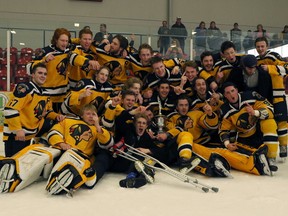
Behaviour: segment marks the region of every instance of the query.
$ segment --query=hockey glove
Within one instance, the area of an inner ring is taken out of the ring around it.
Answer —
[[[124,138],[122,138],[119,142],[115,143],[112,147],[111,150],[113,154],[113,157],[117,157],[118,154],[122,154],[120,153],[126,151],[127,147],[124,142]]]

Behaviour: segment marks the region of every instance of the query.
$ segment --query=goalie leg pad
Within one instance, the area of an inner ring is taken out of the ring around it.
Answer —
[[[38,144],[34,144],[26,147],[11,158],[2,159],[0,163],[2,163],[2,179],[1,188],[0,192],[15,192],[20,190],[40,179],[45,172],[49,172],[50,174],[51,169],[45,169],[46,165],[53,164],[53,159],[58,155],[60,155],[60,150],[46,147]],[[13,171],[13,177],[9,176],[12,175],[12,169]]]
[[[78,189],[81,185],[85,184],[88,188],[92,188],[96,183],[96,173],[87,172],[90,168],[91,163],[87,158],[83,158],[83,155],[78,154],[76,151],[69,149],[63,154],[53,168],[47,183],[46,188],[49,194],[54,194],[54,195],[67,192]]]
[[[14,180],[15,174],[15,162],[12,160],[5,160],[5,162],[1,160],[2,166],[0,169],[0,193],[5,193],[9,192],[10,189]]]
[[[71,183],[73,179],[74,175],[73,174],[69,168],[63,168],[65,169],[61,172],[58,173],[60,174],[53,179],[55,181],[51,183],[51,184],[47,190],[49,194],[54,195],[59,194],[64,191],[65,192],[69,193],[70,189],[68,187]]]

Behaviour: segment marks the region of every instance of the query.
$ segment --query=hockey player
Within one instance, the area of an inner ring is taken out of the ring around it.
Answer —
[[[208,51],[204,51],[200,56],[201,62],[201,67],[202,67],[199,72],[199,76],[205,79],[209,87],[209,89],[217,91],[216,90],[218,89],[218,85],[215,80],[215,76],[217,71],[214,68],[214,61],[212,52]]]
[[[4,130],[3,137],[5,148],[5,156],[10,157],[22,149],[30,144],[30,140],[36,136],[40,136],[50,129],[55,120],[59,121],[63,120],[65,116],[58,114],[53,111],[51,102],[49,97],[45,95],[45,89],[41,89],[47,79],[47,70],[45,64],[39,63],[33,66],[31,73],[32,80],[27,83],[21,83],[17,84],[9,101],[4,109],[4,114],[5,118],[4,123]]]
[[[227,100],[221,107],[221,115],[222,121],[219,130],[220,137],[225,147],[231,151],[235,151],[244,152],[248,154],[252,152],[264,143],[264,144],[268,146],[267,158],[275,158],[278,148],[277,126],[274,119],[273,108],[269,101],[257,93],[248,91],[239,93],[234,83],[227,82],[223,84],[224,95]],[[232,141],[232,134],[233,130],[237,133],[236,137],[236,141]]]
[[[110,133],[99,125],[99,120],[94,106],[90,104],[84,106],[81,112],[81,119],[76,119],[68,118],[54,126],[50,131],[47,137],[49,142],[52,146],[60,149],[64,152],[53,168],[47,183],[46,188],[49,194],[69,193],[69,191],[78,189],[83,184],[89,189],[93,188],[98,180],[97,173],[98,166],[95,163],[92,169],[93,155],[96,145],[96,141],[102,148],[109,148],[113,143]]]
[[[211,107],[208,104],[203,107],[204,112],[199,110],[189,111],[190,103],[190,99],[186,95],[182,95],[177,99],[176,106],[176,110],[167,116],[168,120],[167,121],[166,126],[168,130],[166,133],[160,133],[156,136],[158,140],[163,142],[166,141],[166,145],[170,146],[170,151],[172,156],[170,162],[177,158],[181,170],[190,169],[191,164],[194,158],[192,156],[194,152],[192,154],[193,143],[198,143],[204,145],[210,140],[210,137],[206,130],[216,129],[218,125],[218,116],[213,112]],[[210,176],[229,176],[230,164],[220,155],[213,154],[211,158],[204,159],[196,169],[203,174]],[[216,158],[220,166],[215,166]]]
[[[110,74],[109,78],[111,83],[117,87],[121,87],[127,79],[126,68],[127,70],[128,60],[124,58],[126,57],[128,53],[127,54],[128,41],[125,37],[119,34],[118,34],[113,37],[113,38],[111,43],[103,43],[97,46],[96,47],[94,43],[93,46],[95,46],[96,50],[97,59],[100,65],[102,65],[107,66],[110,70]]]
[[[80,116],[80,111],[83,106],[87,104],[92,104],[96,107],[98,115],[100,115],[104,108],[104,104],[105,104],[107,99],[113,91],[114,86],[108,82],[109,72],[109,68],[105,67],[100,67],[100,70],[96,72],[95,80],[91,79],[83,79],[78,82],[74,89],[69,92],[61,106],[61,113],[72,116]]]
[[[199,70],[197,63],[193,61],[189,61],[185,62],[182,68],[183,73],[181,77],[180,87],[185,91],[185,94],[191,97],[194,93],[193,86],[193,80],[198,76]]]
[[[100,64],[95,60],[96,56],[94,52],[90,49],[92,42],[93,35],[92,31],[88,28],[83,28],[83,29],[79,31],[79,45],[75,45],[75,49],[73,46],[73,49],[70,53],[69,60],[71,67],[69,73],[69,84],[71,88],[75,87],[78,81],[85,78],[86,79],[93,79],[94,77],[95,72],[99,70],[100,68]]]
[[[47,82],[42,86],[46,88],[45,95],[50,96],[53,106],[54,111],[58,112],[61,104],[64,100],[64,98],[69,89],[68,80],[69,62],[69,58],[68,58],[70,50],[69,43],[71,36],[70,32],[64,28],[59,28],[54,31],[54,34],[51,40],[51,45],[43,48],[41,53],[31,62],[27,64],[27,73],[30,74],[33,69],[34,65],[40,62],[45,63],[48,71],[47,76]]]
[[[153,70],[153,73],[149,73],[146,77],[144,81],[143,91],[144,90],[146,90],[148,88],[155,89],[160,81],[163,80],[167,80],[172,84],[170,85],[176,86],[180,84],[181,78],[181,73],[173,68],[175,72],[172,73],[172,68],[171,70],[166,67],[163,61],[163,59],[157,56],[153,56],[155,57],[152,57],[150,62]]]
[[[226,41],[221,44],[221,52],[222,54],[225,59],[220,62],[217,62],[215,65],[215,69],[217,72],[215,76],[215,79],[219,87],[220,89],[222,85],[225,82],[229,75],[232,69],[235,68],[240,67],[241,60],[241,56],[240,55],[236,55],[236,50],[235,45],[233,42],[229,41]]]
[[[155,116],[159,114],[167,115],[173,111],[174,109],[176,97],[177,95],[172,91],[170,91],[170,83],[168,80],[164,79],[157,83],[157,88],[154,92],[153,95],[148,103],[147,102],[142,105],[146,106],[149,105],[151,109]]]
[[[272,81],[273,99],[271,102],[274,106],[275,120],[276,120],[278,129],[277,128],[280,151],[280,157],[285,159],[287,156],[288,128],[287,130],[287,106],[285,98],[286,97],[285,93],[284,78],[287,74],[288,70],[288,63],[284,61],[282,57],[278,53],[268,50],[268,41],[266,37],[260,37],[255,40],[255,46],[259,56],[257,56],[257,65],[261,66],[264,70],[268,71]],[[275,164],[275,157],[273,161]]]
[[[0,192],[4,193],[18,191],[38,180],[42,178],[46,178],[50,177],[47,184],[47,189],[50,194],[57,194],[62,192],[69,192],[70,189],[77,189],[84,183],[88,188],[92,188],[96,184],[97,178],[97,163],[95,169],[91,168],[91,160],[97,141],[100,146],[108,147],[112,142],[109,132],[99,126],[98,119],[94,105],[85,105],[82,110],[82,119],[77,119],[67,118],[53,127],[48,135],[48,140],[50,144],[56,148],[47,147],[42,144],[35,144],[28,146],[12,157],[7,157],[0,160]],[[61,156],[61,151],[65,151]],[[58,160],[56,164],[54,162]]]
[[[209,135],[204,136],[205,130],[213,128],[218,125],[218,119],[215,113],[212,112],[212,108],[207,104],[203,109],[205,113],[203,114],[197,113],[201,111],[189,111],[189,99],[184,95],[179,97],[176,108],[177,112],[171,114],[170,118],[168,120],[167,127],[172,129],[168,130],[169,137],[177,135],[178,152],[184,167],[183,171],[187,170],[187,164],[195,158],[200,158],[201,160],[199,165],[193,169],[208,176],[232,176],[229,172],[230,166],[238,170],[258,175],[271,175],[270,168],[266,158],[267,150],[267,146],[264,145],[259,147],[253,154],[248,155],[240,154],[236,152],[231,152],[230,150],[219,148],[208,148],[204,146],[208,144]],[[161,134],[158,136],[165,139],[165,135]]]
[[[200,77],[198,77],[194,79],[193,86],[195,93],[191,98],[192,102],[191,105],[191,110],[202,110],[203,107],[208,103],[212,108],[212,110],[216,112],[219,111],[220,107],[223,103],[223,102],[221,99],[222,95],[221,94],[214,91],[208,91],[207,87],[208,87],[206,83],[204,78]]]

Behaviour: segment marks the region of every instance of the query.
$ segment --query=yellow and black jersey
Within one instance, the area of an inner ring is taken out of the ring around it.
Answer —
[[[174,93],[169,93],[168,97],[162,100],[158,94],[154,94],[148,104],[144,104],[146,105],[144,106],[149,105],[149,109],[152,111],[155,116],[160,114],[165,115],[167,115],[174,111],[175,106],[176,96]]]
[[[52,110],[52,105],[49,97],[43,95],[43,90],[32,81],[28,83],[21,83],[17,84],[9,101],[4,109],[4,114],[5,118],[4,123],[4,141],[8,139],[9,134],[15,134],[17,130],[23,129],[25,133],[25,139],[29,140],[34,137],[38,132],[42,126],[44,122],[44,118],[47,117],[52,119],[56,119],[57,114]]]
[[[211,105],[210,102],[212,93],[209,91],[208,91],[205,99],[201,99],[197,94],[197,93],[192,96],[191,99],[192,100],[190,108],[192,110],[199,110],[203,111],[203,108],[208,102],[213,111],[218,113],[218,110],[219,112],[221,106],[224,102],[221,100],[220,100],[215,104]]]
[[[107,130],[103,129],[102,130],[103,133],[98,133],[96,128],[94,125],[90,125],[80,119],[72,118],[67,118],[62,121],[54,125],[47,135],[48,142],[53,146],[58,146],[56,145],[60,143],[64,143],[69,144],[73,149],[74,147],[90,157],[92,155],[96,146],[96,141],[97,139],[99,144],[104,146],[109,144],[111,140],[110,134]]]
[[[214,112],[212,116],[209,116],[205,113],[199,110],[195,110],[193,111],[189,111],[186,115],[182,116],[177,112],[176,111],[167,116],[168,119],[166,125],[169,134],[170,134],[174,137],[178,135],[179,133],[183,131],[187,131],[193,135],[193,142],[200,144],[204,144],[208,142],[210,139],[209,130],[213,130],[217,129],[219,121],[218,117]]]
[[[172,69],[176,66],[179,66],[181,69],[182,67],[186,61],[183,59],[177,58],[173,58],[171,59],[164,59],[163,62],[166,68],[171,69]]]
[[[80,111],[83,106],[87,104],[94,104],[98,112],[98,114],[101,114],[101,112],[104,108],[104,106],[108,97],[109,97],[113,90],[113,85],[108,82],[106,82],[102,84],[96,81],[89,79],[81,79],[77,84],[74,89],[69,92],[65,100],[62,104],[61,107],[61,111],[63,114],[75,116],[74,115],[80,116]],[[89,89],[93,92],[90,96],[82,98],[83,99],[79,100],[79,96],[84,92],[88,89]]]
[[[95,70],[90,70],[89,67],[89,61],[92,60],[96,60],[95,52],[94,52],[89,49],[90,50],[85,50],[81,47],[83,46],[78,45],[70,52],[69,61],[72,66],[70,70],[69,77],[69,83],[72,88],[76,86],[77,82],[84,78],[89,79],[93,79],[94,76],[96,72]]]
[[[68,74],[70,70],[69,57],[70,48],[68,48],[63,51],[59,49],[52,45],[43,48],[42,53],[38,56],[31,62],[27,64],[27,70],[30,74],[33,66],[40,62],[45,62],[45,57],[49,54],[53,54],[55,59],[46,63],[47,72],[48,72],[46,81],[43,86],[46,90],[47,94],[45,92],[44,94],[51,97],[52,102],[63,102],[66,94],[69,90],[68,81]]]
[[[108,53],[103,49],[101,47],[97,47],[96,49],[97,55],[97,60],[101,66],[107,66],[110,70],[109,80],[111,83],[117,87],[118,86],[122,86],[125,82],[127,79],[127,73],[129,62],[126,58],[122,58],[120,57],[114,56]]]
[[[256,133],[256,126],[259,119],[273,119],[274,117],[273,111],[274,112],[272,104],[266,99],[256,92],[245,91],[247,92],[238,93],[239,99],[239,108],[236,108],[229,103],[228,102],[224,103],[221,107],[221,117],[222,121],[220,125],[219,131],[220,137],[222,141],[229,140],[230,136],[230,131],[238,131],[238,137],[249,137]],[[254,110],[258,110],[260,114],[259,118],[255,116],[250,116],[246,109],[247,104],[251,105]]]
[[[195,93],[194,88],[193,90],[194,86],[193,81],[191,82],[187,80],[188,81],[184,84],[183,89],[184,91],[185,89],[185,93],[188,97],[192,97]]]
[[[215,77],[217,72],[218,67],[216,66],[217,67],[213,67],[213,70],[208,72],[208,70],[207,72],[204,68],[200,68],[198,75],[199,77],[203,78],[206,82],[209,87],[211,83],[211,82],[215,81]]]
[[[118,105],[115,107],[114,107],[110,104],[109,104],[106,109],[104,113],[104,114],[101,119],[102,121],[102,123],[105,127],[113,129],[111,128],[113,128],[115,124],[115,120],[117,116],[118,116],[125,110],[122,106]]]
[[[261,57],[257,55],[257,65],[268,65],[268,72],[271,78],[272,82],[273,101],[275,116],[276,121],[287,121],[287,110],[285,90],[284,79],[286,76],[288,72],[288,63],[284,61],[284,60],[278,53],[268,50],[265,55]]]
[[[155,73],[151,73],[147,75],[145,80],[144,81],[143,90],[150,88],[151,89],[155,89],[157,86],[161,81],[162,80],[167,80],[169,81],[171,85],[176,86],[180,84],[182,74],[181,73],[175,74],[171,74],[171,69],[170,71],[167,67],[166,69],[166,72],[164,77],[158,77]]]
[[[259,56],[255,57],[257,58],[257,64],[260,65],[275,65],[284,66],[287,70],[288,66],[288,63],[277,53],[270,50],[268,50],[265,55],[261,57]]]
[[[132,54],[134,55],[130,55],[127,57],[126,58],[129,62],[128,68],[132,71],[135,77],[137,77],[142,80],[149,74],[153,72],[153,70],[150,64],[146,66],[143,66],[138,55],[139,54]]]
[[[229,75],[232,69],[235,68],[240,67],[241,59],[242,56],[237,55],[236,57],[236,61],[234,63],[230,63],[228,60],[224,60],[215,64],[215,69],[217,72],[215,76],[217,76],[218,71],[219,72],[223,72],[223,76],[220,82],[220,85],[225,82]]]

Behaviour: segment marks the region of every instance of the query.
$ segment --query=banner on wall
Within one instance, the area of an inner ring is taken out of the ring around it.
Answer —
[[[0,129],[1,133],[3,130],[4,118],[4,113],[3,115],[4,108],[9,99],[9,94],[10,96],[11,92],[1,92],[0,90]]]

